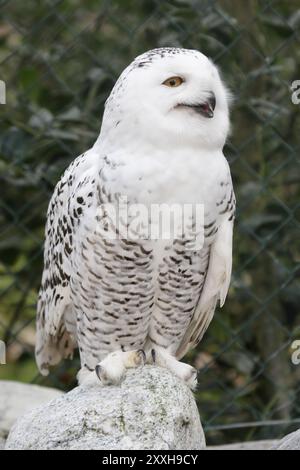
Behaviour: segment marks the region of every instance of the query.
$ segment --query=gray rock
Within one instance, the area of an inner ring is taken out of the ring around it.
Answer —
[[[27,384],[23,384],[11,381],[0,381],[0,450],[3,443],[1,441],[5,440],[12,426],[18,418],[22,416],[26,412],[36,407],[46,403],[55,398],[59,397],[63,392],[50,388]]]
[[[300,450],[300,430],[297,431],[292,433],[286,436],[280,441],[279,442],[277,446],[275,446],[275,450]]]
[[[212,446],[207,448],[207,450],[271,450],[275,447],[274,446],[278,444],[278,441],[274,440],[263,440],[259,441],[250,441],[242,443],[238,443],[230,444],[219,446]]]
[[[3,450],[5,446],[5,441],[6,443],[5,439],[0,437],[0,450]]]
[[[151,366],[146,366],[136,370],[129,370],[121,386],[101,386],[98,380],[89,385],[81,386],[46,405],[32,411],[19,420],[10,433],[6,446],[6,450],[17,449],[107,449],[111,450],[140,449],[154,450],[167,449],[197,450],[205,448],[205,439],[193,394],[185,385],[165,369]]]

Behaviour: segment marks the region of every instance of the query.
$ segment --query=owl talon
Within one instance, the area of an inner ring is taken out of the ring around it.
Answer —
[[[95,368],[95,370],[96,374],[99,379],[100,381],[101,379],[101,371],[102,369],[100,365],[98,364]]]
[[[151,349],[151,351],[152,363],[155,364],[156,362],[156,353],[155,349]]]
[[[142,359],[141,360],[143,365],[146,363],[146,354],[144,350],[143,349],[139,349],[137,352],[137,356]],[[140,361],[137,361],[138,366],[140,363]]]

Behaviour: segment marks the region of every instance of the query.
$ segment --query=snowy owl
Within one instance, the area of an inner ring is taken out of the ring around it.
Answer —
[[[106,102],[101,131],[93,147],[72,162],[57,185],[48,208],[42,282],[38,299],[36,359],[41,373],[47,376],[49,367],[72,355],[74,349],[79,347],[81,367],[78,377],[80,384],[92,378],[105,384],[119,384],[128,368],[152,364],[169,369],[193,389],[197,379],[197,370],[179,360],[201,340],[212,319],[218,300],[223,306],[230,283],[232,259],[232,238],[235,208],[235,199],[229,166],[222,152],[229,130],[228,93],[213,62],[199,51],[176,48],[159,48],[140,55],[123,71]],[[123,236],[107,237],[99,226],[107,227],[111,220],[107,212],[102,210],[107,204],[116,204],[125,197],[128,205],[199,204],[204,207],[202,245],[193,249],[189,246],[190,239],[185,232],[180,236],[162,240],[147,237],[127,238]]]

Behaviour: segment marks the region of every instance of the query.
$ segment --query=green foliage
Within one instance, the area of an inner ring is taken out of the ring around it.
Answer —
[[[300,50],[299,43],[300,11],[298,1],[226,0],[222,1],[178,0],[161,2],[153,0],[86,0],[49,0],[42,2],[30,0],[26,2],[0,1],[0,78],[7,83],[7,105],[0,105],[0,179],[1,183],[0,218],[0,338],[7,342],[9,365],[0,367],[0,378],[33,381],[67,389],[73,386],[77,362],[60,366],[46,381],[39,376],[33,358],[35,303],[41,275],[43,231],[48,200],[57,180],[70,161],[93,143],[99,131],[104,102],[120,72],[137,54],[158,46],[178,46],[199,49],[216,60],[234,96],[232,111],[232,135],[225,150],[231,165],[237,197],[238,209],[234,248],[234,275],[229,297],[224,308],[217,311],[215,319],[199,349],[189,354],[188,359],[201,369],[197,394],[200,412],[211,442],[276,437],[292,427],[263,425],[265,421],[278,420],[289,423],[299,415],[299,368],[291,365],[290,346],[293,339],[299,337],[300,273],[299,217],[299,139],[300,131],[299,106],[292,105],[290,87],[293,80],[300,79]],[[261,423],[243,428],[238,423]]]

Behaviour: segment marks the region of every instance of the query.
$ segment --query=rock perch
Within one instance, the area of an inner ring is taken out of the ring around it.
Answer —
[[[274,450],[300,450],[300,430],[298,430],[286,436],[279,442],[277,446],[274,447]]]
[[[180,381],[165,369],[151,366],[146,366],[136,370],[129,370],[125,379],[120,386],[103,387],[99,384],[83,385],[41,407],[34,409],[19,420],[13,428],[6,443],[6,449],[105,449],[110,450],[117,449],[176,450],[205,449],[205,439],[193,394],[184,383]]]
[[[62,395],[62,392],[54,389],[36,385],[24,384],[12,381],[0,381],[0,450],[4,447],[5,441],[14,423],[26,412],[28,412],[34,408],[42,405]]]

